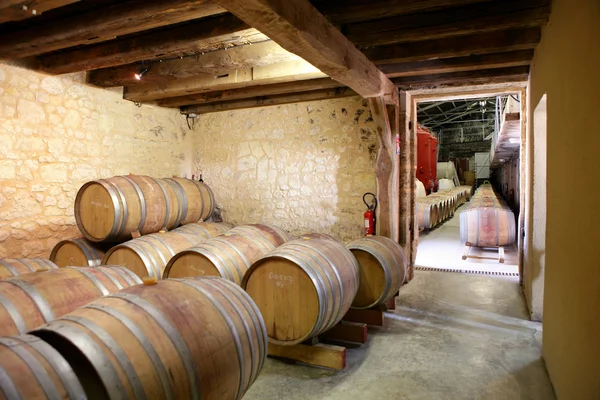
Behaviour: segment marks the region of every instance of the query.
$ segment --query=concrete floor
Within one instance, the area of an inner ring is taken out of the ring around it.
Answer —
[[[396,312],[386,314],[388,326],[379,330],[370,330],[367,344],[360,348],[348,349],[346,370],[339,372],[288,364],[278,360],[268,359],[260,376],[245,396],[245,400],[292,399],[420,399],[424,400],[447,399],[467,400],[474,399],[531,399],[550,400],[555,398],[541,355],[541,324],[528,321],[524,300],[516,279],[442,272],[416,271],[414,280],[401,289]]]
[[[509,273],[518,273],[518,255],[516,246],[505,247],[505,261],[502,265],[497,261],[498,253],[497,249],[486,249],[472,248],[469,254],[478,257],[461,260],[466,247],[460,243],[459,214],[467,208],[463,205],[456,210],[454,216],[432,230],[420,232],[416,262],[417,266],[430,268],[457,269],[476,271],[502,272]]]

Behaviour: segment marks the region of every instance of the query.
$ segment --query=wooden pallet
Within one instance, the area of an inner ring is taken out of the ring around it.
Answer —
[[[471,255],[469,254],[472,246],[471,247],[468,243],[465,247],[465,251],[462,256],[462,259],[465,260],[468,258],[479,259],[491,259],[496,260],[500,263],[504,263],[505,258],[504,247],[501,246],[497,247],[498,251],[498,257],[496,258],[487,257]]]

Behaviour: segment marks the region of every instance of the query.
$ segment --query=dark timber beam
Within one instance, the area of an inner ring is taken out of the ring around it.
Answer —
[[[38,57],[42,69],[47,72],[59,74],[91,70],[132,63],[136,61],[173,58],[192,53],[199,53],[222,48],[230,43],[237,44],[247,43],[248,38],[267,40],[264,36],[234,16],[228,15],[203,19],[196,22],[191,22],[144,33],[130,38],[126,37],[81,48],[70,49],[57,53]]]
[[[454,7],[476,3],[489,2],[493,0],[405,0],[401,1],[395,0],[345,0],[341,5],[339,0],[330,0],[320,1],[313,1],[314,6],[329,19],[332,23],[340,25],[356,22],[387,18],[402,15],[435,10],[448,7]]]
[[[481,84],[488,84],[510,82],[523,82],[528,80],[529,66],[519,67],[505,68],[474,71],[457,72],[445,74],[438,74],[396,78],[391,79],[400,88],[404,90],[435,87],[451,85],[458,86]]]
[[[513,67],[530,65],[534,52],[533,50],[518,51],[477,55],[453,58],[444,58],[429,60],[379,65],[380,70],[386,74],[389,78],[431,74],[455,72],[496,68]]]
[[[229,102],[213,103],[208,104],[187,106],[181,108],[181,113],[186,114],[194,113],[199,114],[250,108],[297,103],[301,102],[323,100],[357,96],[357,93],[348,88],[337,88],[335,89],[328,89],[299,93],[277,95],[238,100]]]
[[[18,21],[37,16],[46,11],[78,2],[80,0],[2,0],[0,3],[0,23],[14,21]]]
[[[229,101],[249,98],[270,96],[291,93],[311,91],[323,89],[328,89],[340,87],[340,83],[329,78],[321,78],[302,81],[297,81],[265,85],[249,86],[236,89],[217,91],[193,95],[183,96],[158,100],[155,104],[165,107],[178,107],[186,105],[190,105],[211,103],[219,101]]]
[[[264,66],[299,59],[299,57],[289,52],[271,40],[250,45],[239,46],[226,50],[222,50],[161,62],[154,62],[147,64],[149,70],[148,74],[144,76],[143,83],[153,83],[166,82],[171,80],[189,78],[199,74],[212,74],[216,76],[222,75],[233,69]],[[88,76],[88,83],[96,86],[105,87],[135,85],[143,82],[135,79],[134,74],[140,70],[140,64],[129,64],[121,66],[91,71]]]
[[[266,35],[287,50],[298,55],[332,78],[351,88],[365,98],[384,96],[388,102],[395,103],[397,98],[397,91],[386,76],[338,30],[306,0],[216,0],[216,3],[224,7],[244,21]]]
[[[119,36],[209,16],[225,12],[222,8],[210,3],[206,0],[174,0],[170,1],[158,0],[136,0],[123,2],[106,7],[100,10],[94,10],[72,17],[44,24],[34,29],[26,29],[8,32],[0,36],[0,58],[8,59],[19,58],[50,52],[79,45],[88,45],[114,39]]]
[[[363,51],[368,58],[377,64],[385,64],[415,61],[420,61],[437,58],[459,57],[491,53],[535,49],[541,38],[541,28],[528,28],[513,30],[501,31],[452,37],[443,39],[428,40],[381,46],[370,48]]]
[[[521,0],[519,1],[500,1],[443,9],[439,11],[401,16],[355,24],[348,25],[344,31],[349,40],[358,46],[377,46],[401,42],[418,41],[470,34],[480,34],[486,32],[516,28],[538,27],[548,22],[550,8],[548,0]]]

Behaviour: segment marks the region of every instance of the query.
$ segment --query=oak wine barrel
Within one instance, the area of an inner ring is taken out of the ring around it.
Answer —
[[[248,268],[256,261],[275,249],[274,245],[264,237],[259,235],[243,235],[232,233],[225,234],[211,239],[183,251],[171,258],[164,271],[163,278],[179,278],[201,276],[219,276],[232,281],[240,285],[243,277]]]
[[[49,260],[38,258],[31,258],[27,259],[23,258],[21,259],[0,259],[0,279],[4,279],[49,269],[56,269],[59,267]]]
[[[75,201],[75,219],[80,230],[87,239],[93,242],[120,242],[130,239],[132,233],[137,231],[142,235],[157,232],[164,228],[173,229],[183,223],[188,223],[208,218],[214,210],[214,197],[208,187],[202,183],[182,178],[159,179],[138,175],[128,175],[90,181],[83,185],[78,192]]]
[[[431,229],[438,224],[438,208],[437,204],[430,202],[420,201],[416,201],[416,214],[418,226],[421,229]]]
[[[108,399],[183,399],[226,400],[240,399],[255,380],[263,367],[268,345],[264,323],[258,310],[248,295],[238,285],[220,278],[162,280],[150,285],[139,285],[99,299],[76,310],[71,313],[32,332],[56,348],[68,361],[79,378],[88,397]]]
[[[57,269],[27,274],[16,278],[0,281],[0,336],[12,335],[26,332],[67,313],[99,297],[116,292],[126,287],[143,283],[140,279],[125,268],[119,267],[65,267]]]
[[[182,232],[178,229],[168,232],[163,232],[147,235],[125,242],[110,249],[105,255],[102,261],[102,265],[120,265],[126,267],[141,278],[148,276],[161,279],[165,268],[170,259],[178,253],[182,251],[206,240],[204,236]]]
[[[18,336],[0,338],[0,398],[9,400],[18,399],[85,399],[85,392],[71,367],[63,357],[51,346],[35,336],[25,334]]]
[[[55,245],[50,255],[50,260],[60,267],[71,266],[87,266],[92,267],[101,265],[101,261],[109,247],[105,244],[102,244],[91,242],[84,238],[74,238],[61,241]]]
[[[389,238],[381,236],[372,236],[358,239],[348,244],[348,248],[357,259],[360,273],[360,282],[356,296],[352,304],[352,308],[365,309],[384,303],[393,297],[399,290],[405,280],[407,261],[401,246]]]
[[[512,245],[516,239],[516,233],[515,218],[513,213],[510,209],[506,209],[480,206],[467,209],[461,212],[460,217],[460,231],[461,243],[471,246],[484,247],[494,247]]]
[[[283,345],[292,345],[300,343],[329,329],[339,322],[349,309],[356,294],[359,282],[359,272],[357,260],[345,246],[338,242],[326,239],[315,239],[307,238],[287,242],[253,264],[247,272],[242,282],[242,286],[256,303],[264,318],[269,339],[273,343]]]
[[[233,229],[231,225],[225,223],[203,222],[199,222],[195,223],[191,223],[177,228],[177,232],[184,233],[191,235],[199,235],[207,239],[215,237],[225,233],[231,229]]]
[[[301,239],[309,238],[310,239],[323,239],[335,241],[339,241],[337,239],[330,235],[321,233],[308,233],[300,236]]]
[[[251,224],[245,225],[238,226],[232,229],[229,233],[236,234],[254,236],[261,236],[270,241],[275,247],[279,246],[288,241],[292,240],[292,237],[289,233],[282,229],[272,225],[260,224]]]

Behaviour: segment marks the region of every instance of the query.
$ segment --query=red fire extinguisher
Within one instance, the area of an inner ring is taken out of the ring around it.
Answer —
[[[368,192],[363,195],[363,201],[367,207],[367,211],[365,211],[364,216],[364,228],[366,236],[371,235],[376,235],[376,213],[375,213],[377,206],[377,197],[372,193]],[[373,197],[373,201],[369,204],[367,203],[366,198],[367,195],[371,195]]]

